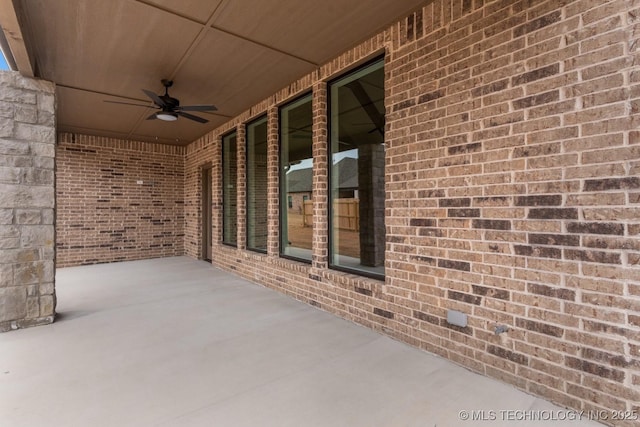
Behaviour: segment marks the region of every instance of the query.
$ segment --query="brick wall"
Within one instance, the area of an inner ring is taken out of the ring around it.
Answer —
[[[164,145],[71,134],[60,134],[57,150],[57,213],[56,222],[58,267],[181,255],[184,253],[184,148]]]
[[[640,352],[638,243],[637,166],[640,154],[636,129],[640,123],[637,106],[640,87],[634,66],[638,54],[634,33],[637,11],[627,1],[495,1],[481,6],[476,2],[433,3],[424,10],[422,25],[418,14],[400,24],[400,40],[396,39],[389,60],[388,141],[389,275],[397,279],[386,282],[394,295],[394,321],[416,323],[421,347],[570,407],[586,409],[639,409]],[[470,325],[462,330],[447,327],[442,318],[449,307],[470,314]],[[510,332],[495,336],[495,325],[507,325]]]
[[[49,82],[23,77],[19,73],[2,71],[0,75],[0,332],[25,327],[50,323],[54,320],[56,300],[54,282],[54,209],[55,205],[54,182],[55,136],[55,86]]]
[[[199,257],[199,168],[208,161],[220,168],[220,135],[237,127],[240,133],[248,121],[313,88],[314,97],[314,213],[313,262],[309,265],[279,258],[275,244],[266,256],[220,245],[220,228],[214,234],[214,263],[261,284],[439,355],[465,366],[573,409],[640,410],[640,210],[638,206],[640,190],[640,73],[637,69],[640,5],[631,1],[555,0],[437,0],[279,92],[188,147],[186,158],[186,252]],[[327,269],[327,144],[326,81],[381,53],[385,53],[386,107],[386,280],[381,282]],[[269,132],[269,200],[277,202],[277,132]],[[448,308],[469,314],[469,325],[463,329],[446,324]],[[214,173],[214,218],[219,218],[221,199],[220,173]],[[270,242],[277,242],[277,214],[270,213]],[[239,194],[239,237],[244,236],[243,201]],[[495,326],[507,326],[507,333],[495,334]],[[239,188],[245,178],[239,170]],[[633,425],[610,420],[610,424]]]
[[[184,249],[186,254],[196,258],[203,258],[201,241],[202,233],[201,205],[202,201],[202,185],[201,180],[203,167],[212,167],[212,180],[219,185],[212,187],[212,234],[214,240],[218,245],[222,235],[222,194],[221,190],[222,176],[222,170],[221,155],[213,156],[214,146],[221,151],[221,138],[216,139],[210,135],[206,136],[198,141],[201,145],[198,149],[191,145],[192,150],[185,153],[185,161],[184,178],[185,188],[183,193],[184,199],[184,215],[185,219],[184,234]],[[185,167],[191,161],[192,167]],[[214,258],[217,246],[214,245]]]

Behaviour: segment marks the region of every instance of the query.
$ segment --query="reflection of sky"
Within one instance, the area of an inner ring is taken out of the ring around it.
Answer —
[[[333,159],[333,163],[335,164],[341,160],[346,157],[358,158],[357,148],[350,150],[334,154]],[[312,159],[305,159],[299,163],[291,165],[287,173],[288,173],[294,170],[305,169],[312,167]]]
[[[9,70],[9,67],[1,51],[0,52],[0,70]]]
[[[337,163],[344,158],[349,157],[357,159],[358,157],[358,149],[353,149],[333,154],[333,164]]]
[[[288,173],[292,171],[302,169],[306,169],[312,167],[312,159],[305,159],[301,161],[299,162],[301,163],[292,164],[287,172]]]

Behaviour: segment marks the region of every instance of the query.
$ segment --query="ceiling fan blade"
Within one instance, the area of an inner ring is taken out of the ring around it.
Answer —
[[[160,107],[165,107],[166,103],[156,94],[148,90],[142,89],[142,90],[148,97],[152,99],[154,103]]]
[[[146,120],[152,120],[157,119],[156,113],[153,113],[153,114],[147,117]]]
[[[178,115],[197,122],[202,123],[208,123],[208,120],[202,118],[191,114],[180,111],[176,111],[177,116]]]
[[[176,108],[177,111],[217,111],[217,108],[213,105],[190,105],[188,106],[181,106]]]
[[[146,105],[141,104],[137,104],[125,102],[115,101],[105,100],[102,102],[109,103],[119,104],[126,105],[135,106],[149,108],[154,108],[156,107],[148,104]]]

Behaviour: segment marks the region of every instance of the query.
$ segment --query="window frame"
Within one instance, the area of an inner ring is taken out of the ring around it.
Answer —
[[[283,131],[282,124],[282,113],[283,109],[294,104],[302,101],[308,97],[311,104],[311,117],[312,125],[315,124],[313,113],[314,92],[310,91],[298,96],[279,106],[278,111],[278,134],[279,142],[278,153],[279,189],[280,196],[279,197],[279,237],[278,241],[279,247],[279,257],[309,264],[311,264],[313,259],[313,236],[311,241],[312,246],[310,258],[306,258],[298,257],[284,253],[283,238],[283,229],[284,223],[283,219],[285,206],[283,204],[286,194],[284,191],[285,181],[285,174],[282,167],[283,151],[283,140],[282,135]],[[313,160],[313,153],[314,143],[312,134],[312,142],[311,147],[312,151],[312,155],[311,159]],[[311,195],[313,200],[314,190],[312,181]],[[315,166],[315,160],[312,166],[312,173]]]
[[[334,242],[333,224],[334,226],[332,189],[333,183],[333,154],[332,139],[333,131],[332,126],[334,126],[332,119],[332,85],[381,61],[383,70],[387,67],[384,53],[371,59],[335,77],[327,82],[327,102],[326,106],[327,128],[327,197],[327,218],[328,234],[327,238],[328,246],[327,250],[328,266],[330,269],[373,279],[384,281],[386,277],[386,267],[385,273],[380,274],[370,271],[352,268],[347,267],[335,264],[333,260],[334,254],[333,250]],[[385,231],[385,265],[386,263],[386,229]],[[386,202],[386,183],[385,185],[385,204]],[[386,161],[385,163],[385,176],[386,174]],[[386,94],[384,100],[386,105]]]
[[[222,178],[221,182],[222,186],[222,218],[221,243],[224,245],[237,248],[238,246],[238,226],[237,228],[238,220],[238,205],[237,201],[238,189],[238,133],[236,128],[234,130],[221,136],[221,152]],[[225,239],[225,232],[227,224],[226,194],[228,190],[228,183],[225,172],[225,140],[231,137],[235,137],[236,159],[236,173],[234,177],[235,189],[236,189],[235,214],[236,219],[235,230],[235,242],[230,242]]]
[[[245,146],[245,227],[245,248],[250,251],[260,253],[267,254],[268,250],[268,240],[269,230],[268,217],[266,223],[266,240],[264,249],[250,246],[249,244],[250,238],[250,217],[251,211],[249,207],[252,193],[249,186],[251,173],[250,162],[250,146],[252,142],[250,139],[250,127],[264,123],[266,127],[265,137],[266,151],[266,155],[268,160],[268,149],[269,143],[268,136],[269,132],[268,125],[268,118],[267,114],[263,114],[246,123],[245,127],[246,131]],[[264,194],[265,208],[265,212],[267,212],[268,198],[268,192],[269,184],[268,180],[269,168],[267,162],[265,168],[267,183],[267,193]]]

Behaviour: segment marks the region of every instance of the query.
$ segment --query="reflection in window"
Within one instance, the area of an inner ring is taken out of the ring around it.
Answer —
[[[224,244],[233,245],[237,245],[237,136],[235,132],[234,133],[224,136],[222,140],[223,190],[223,235],[222,240]]]
[[[312,169],[313,165],[312,152],[312,107],[311,94],[280,108],[280,134],[281,145],[280,149],[281,193],[280,211],[281,219],[280,241],[281,254],[304,260],[311,260],[312,238]]]
[[[330,181],[331,198],[330,213],[330,262],[332,267],[362,273],[376,277],[384,277],[385,245],[385,224],[384,220],[385,192],[384,97],[384,60],[379,60],[336,81],[330,85],[330,100],[331,158]]]
[[[263,117],[248,124],[247,129],[247,248],[255,251],[266,252],[268,231],[267,225],[267,192],[268,188],[267,165],[267,118]]]

